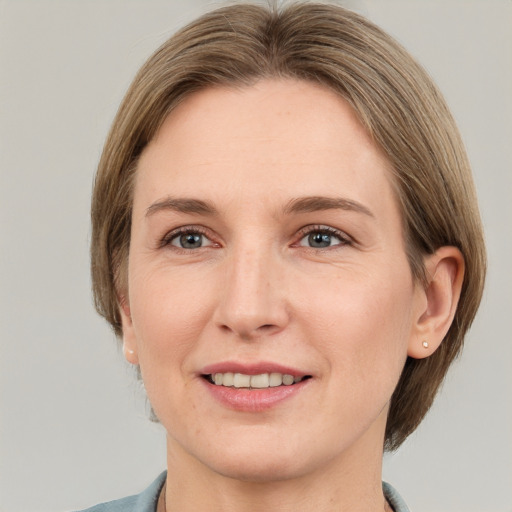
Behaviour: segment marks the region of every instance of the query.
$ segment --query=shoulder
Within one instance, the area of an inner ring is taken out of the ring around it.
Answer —
[[[166,477],[166,472],[163,472],[149,487],[139,494],[99,504],[87,509],[78,512],[155,512],[158,498]]]
[[[123,511],[128,512],[134,512],[137,510],[136,505],[138,495],[135,495],[99,504],[96,505],[78,512],[119,512]]]
[[[403,499],[400,495],[397,490],[388,483],[383,481],[382,485],[384,494],[388,502],[392,507],[394,512],[410,512],[410,511]]]

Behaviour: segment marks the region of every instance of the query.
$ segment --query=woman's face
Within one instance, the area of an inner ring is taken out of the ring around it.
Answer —
[[[213,88],[191,95],[169,116],[140,159],[134,191],[133,218],[128,270],[128,292],[122,314],[127,359],[139,364],[151,404],[168,433],[169,457],[232,477],[257,480],[288,478],[346,462],[369,463],[370,457],[381,454],[388,403],[404,366],[409,344],[416,340],[415,321],[425,305],[425,294],[412,278],[405,252],[400,213],[392,189],[387,161],[368,136],[347,103],[325,88],[303,81],[264,81],[243,89]]]

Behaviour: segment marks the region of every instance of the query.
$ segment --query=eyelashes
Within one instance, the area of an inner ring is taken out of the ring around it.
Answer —
[[[212,234],[200,226],[183,226],[166,234],[159,244],[160,247],[169,247],[189,251],[205,247],[212,246],[220,247],[220,244],[212,242]]]
[[[179,252],[188,253],[210,247],[213,248],[219,248],[223,245],[216,241],[213,233],[201,226],[184,226],[171,231],[166,234],[158,244],[160,248],[167,248]],[[324,250],[341,247],[352,244],[352,238],[344,232],[332,227],[323,225],[310,225],[300,229],[294,237],[295,241],[289,246],[294,247],[304,247],[305,249],[320,250]]]
[[[324,249],[332,247],[346,245],[351,243],[350,237],[345,233],[332,227],[317,225],[315,226],[308,226],[299,232],[300,239],[297,245],[314,249]]]

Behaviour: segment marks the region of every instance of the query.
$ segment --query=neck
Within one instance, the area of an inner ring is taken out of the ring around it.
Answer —
[[[334,459],[328,464],[283,480],[257,479],[241,479],[228,475],[224,475],[208,467],[186,452],[173,440],[168,438],[168,476],[166,486],[166,512],[203,510],[229,512],[265,512],[269,510],[284,511],[300,510],[304,512],[380,512],[390,510],[383,495],[381,481],[382,459],[382,448],[368,447],[363,452],[354,448],[340,458]],[[272,474],[271,468],[267,474]]]

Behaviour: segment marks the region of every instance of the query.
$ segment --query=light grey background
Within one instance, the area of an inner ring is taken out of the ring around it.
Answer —
[[[89,202],[92,179],[106,133],[126,87],[142,62],[175,29],[215,4],[207,1],[107,0],[0,0],[0,329],[0,510],[4,512],[35,512],[71,510],[142,490],[165,466],[164,430],[146,419],[145,401],[107,326],[95,315],[91,304],[88,262]],[[490,262],[487,288],[481,310],[468,339],[466,352],[450,373],[443,390],[426,421],[396,455],[386,457],[384,476],[401,491],[413,512],[512,512],[512,337],[511,333],[512,247],[512,2],[508,0],[368,0],[344,2],[365,14],[397,37],[429,70],[445,94],[460,125],[473,165],[487,234]]]

